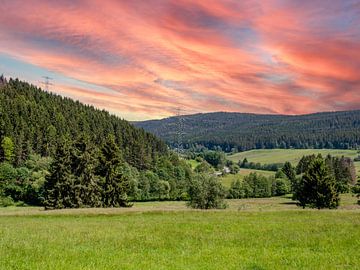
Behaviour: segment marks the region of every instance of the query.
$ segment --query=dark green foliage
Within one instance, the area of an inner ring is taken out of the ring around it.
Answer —
[[[231,184],[230,188],[228,192],[228,196],[227,197],[231,199],[236,199],[245,198],[245,190],[244,190],[242,181],[239,179],[236,180],[231,183]]]
[[[176,155],[170,153],[163,142],[144,130],[133,127],[130,123],[108,113],[66,98],[44,92],[29,84],[12,79],[0,89],[0,139],[2,143],[0,149],[0,161],[7,161],[3,165],[0,195],[5,200],[22,201],[29,204],[42,204],[49,208],[100,207],[128,206],[128,200],[143,200],[168,199],[175,200],[187,198],[187,184],[192,176],[191,168]],[[50,161],[52,157],[53,163],[45,168],[39,169],[43,160]]]
[[[336,188],[336,184],[335,179],[325,161],[322,157],[317,157],[309,164],[309,168],[304,174],[298,184],[294,195],[295,199],[299,201],[299,205],[305,208],[306,206],[319,209],[324,208],[336,208],[339,204],[339,194]]]
[[[261,198],[275,196],[279,196],[287,194],[290,192],[290,183],[288,179],[284,178],[276,178],[272,176],[268,177],[263,176],[256,173],[250,173],[249,175],[244,177],[243,182],[239,179],[232,182],[228,193],[227,197],[231,199],[250,198]]]
[[[328,155],[326,158],[326,162],[336,180],[336,186],[337,190],[341,193],[345,193],[350,191],[350,185],[354,185],[356,182],[356,172],[353,160],[349,158],[343,157],[339,158]]]
[[[287,177],[282,170],[278,170],[275,174],[275,178],[286,178]]]
[[[195,169],[195,172],[200,173],[214,173],[214,169],[213,168],[208,162],[204,161],[203,160],[200,164],[199,163]]]
[[[224,189],[220,181],[215,177],[204,174],[200,174],[195,176],[190,182],[188,192],[189,196],[189,200],[188,205],[193,208],[203,209],[222,208],[226,207],[224,200],[226,194]]]
[[[215,168],[220,169],[225,165],[226,158],[224,153],[219,151],[206,151],[204,155],[203,156],[204,160],[206,160],[209,164]]]
[[[115,138],[112,136],[108,136],[107,140],[104,144],[100,150],[99,163],[97,170],[97,174],[101,177],[103,195],[102,196],[102,200],[103,206],[117,207],[118,206],[123,207],[128,206],[127,199],[127,194],[129,187],[130,180],[125,172],[124,167],[124,162],[120,150],[117,146],[115,142]]]
[[[271,197],[272,195],[272,181],[268,181],[270,179],[262,175],[260,175],[256,173],[250,173],[249,175],[244,177],[243,184],[245,192],[245,197],[248,198],[256,198]]]
[[[293,116],[287,115],[262,115],[242,113],[227,113],[223,112],[189,115],[182,116],[185,134],[183,135],[183,139],[185,148],[197,150],[202,147],[214,150],[219,148],[226,152],[230,152],[234,150],[243,151],[254,149],[295,148],[311,148],[356,149],[360,144],[360,110],[356,111],[332,112]],[[134,123],[136,125],[149,131],[163,139],[170,145],[176,145],[174,140],[176,128],[178,121],[177,117],[172,117],[160,120],[154,120]]]
[[[286,162],[283,167],[282,170],[282,171],[285,175],[290,181],[294,181],[296,176],[295,171],[293,167],[290,162]]]
[[[355,184],[356,180],[356,172],[353,160],[349,158],[345,157],[333,157],[328,155],[325,160],[326,164],[336,181],[336,186],[337,190],[341,193],[349,192],[351,186]],[[301,174],[309,170],[310,165],[314,160],[318,158],[322,159],[321,155],[316,156],[314,155],[308,155],[310,156],[305,156],[301,159],[296,168],[296,173]]]
[[[301,174],[307,171],[311,162],[317,157],[314,154],[312,155],[303,156],[300,160],[296,167],[296,174]]]
[[[296,188],[297,182],[296,174],[295,173],[295,169],[291,164],[290,162],[285,162],[285,163],[281,170],[285,175],[288,180],[290,181],[291,185],[291,189],[292,193]]]
[[[50,173],[47,177],[44,185],[45,195],[44,206],[45,204],[46,209],[63,208],[72,208],[77,206],[77,202],[74,197],[75,197],[74,183],[75,177],[72,172],[72,166],[71,153],[72,149],[68,141],[63,141],[58,144],[53,161],[50,168]]]
[[[50,163],[50,158],[42,158],[36,155],[31,155],[23,167],[16,168],[11,164],[6,162],[0,163],[0,197],[10,198],[13,202],[21,202],[33,205],[41,205],[43,202],[43,193],[44,191],[43,187]]]
[[[66,141],[58,145],[55,154],[54,161],[51,166],[49,175],[47,176],[45,184],[45,205],[47,209],[60,208],[99,207],[119,207],[128,206],[127,196],[130,180],[127,171],[127,165],[123,160],[119,149],[116,144],[113,136],[109,136],[107,140],[100,149],[99,154],[87,138],[82,137],[72,145]]]
[[[22,165],[32,152],[44,156],[53,156],[60,137],[67,136],[70,141],[75,141],[78,137],[84,136],[97,145],[102,145],[110,133],[114,136],[116,145],[122,150],[123,157],[128,164],[141,170],[153,168],[158,156],[165,155],[169,152],[164,143],[153,135],[142,130],[134,127],[128,122],[106,112],[98,110],[91,106],[84,105],[79,102],[42,91],[30,84],[16,80],[10,79],[8,83],[0,88],[0,112],[1,116],[0,129],[0,140],[2,141],[4,136],[11,138],[14,146],[13,161],[17,166]],[[4,154],[0,154],[1,159]]]
[[[231,164],[229,165],[230,173],[232,174],[236,174],[240,171],[240,167],[236,164]]]
[[[359,178],[356,184],[352,189],[352,192],[355,193],[358,199],[358,203],[360,206],[360,180]]]
[[[284,178],[275,178],[273,184],[273,186],[272,195],[276,196],[280,196],[288,194],[291,192],[291,185],[288,179]]]
[[[239,167],[242,168],[259,170],[276,171],[277,171],[284,165],[280,163],[269,164],[265,164],[250,162],[245,157],[243,161],[240,160],[238,163]]]

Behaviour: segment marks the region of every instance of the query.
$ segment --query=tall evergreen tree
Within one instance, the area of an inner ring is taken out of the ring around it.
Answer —
[[[307,206],[320,209],[323,208],[336,208],[339,204],[339,195],[336,186],[335,179],[329,168],[322,157],[318,157],[310,163],[308,171],[305,172],[298,184],[297,189],[295,193],[295,198],[299,201],[299,205],[305,208]]]
[[[72,166],[71,153],[72,149],[68,141],[64,141],[59,143],[57,148],[55,154],[54,160],[51,165],[49,174],[46,178],[44,186],[45,191],[44,198],[44,204],[46,209],[67,208],[71,208],[77,206],[73,199],[75,177],[72,173]]]
[[[101,188],[99,180],[100,177],[95,174],[95,170],[97,165],[97,153],[88,138],[84,137],[79,138],[74,145],[74,149],[72,157],[72,171],[76,178],[75,185],[74,189],[75,195],[74,201],[77,202],[77,207],[97,207],[102,206],[101,197]]]
[[[127,193],[129,186],[129,182],[123,174],[122,167],[123,160],[122,155],[120,151],[115,142],[115,137],[110,134],[100,150],[99,163],[97,170],[98,175],[102,178],[102,202],[104,206],[111,207],[115,207],[119,206],[123,207],[128,206]]]
[[[291,163],[289,162],[285,162],[285,163],[282,169],[281,169],[284,174],[285,174],[287,178],[290,182],[291,184],[291,188],[293,192],[296,188],[297,182],[296,177],[295,170]]]

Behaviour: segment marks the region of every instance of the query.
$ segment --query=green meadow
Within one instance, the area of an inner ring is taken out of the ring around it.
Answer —
[[[360,269],[360,208],[356,204],[356,198],[346,194],[342,199],[342,204],[338,210],[304,210],[297,207],[289,198],[283,197],[260,199],[229,200],[229,209],[200,211],[187,208],[184,202],[156,202],[136,203],[132,208],[92,209],[71,209],[47,211],[34,207],[13,207],[0,209],[0,261],[1,269],[128,269],[289,269]]]
[[[238,153],[228,156],[227,158],[235,162],[247,158],[249,162],[252,162],[264,164],[279,163],[284,163],[287,161],[291,162],[295,166],[304,155],[321,154],[325,156],[329,154],[333,156],[344,156],[354,158],[358,156],[357,150],[348,150],[326,149],[261,149],[259,150],[252,150]],[[358,174],[360,171],[360,162],[355,162]]]
[[[241,180],[246,176],[253,172],[258,174],[266,176],[267,177],[276,175],[275,174],[275,172],[271,171],[258,170],[252,169],[241,168],[238,174],[227,174],[221,177],[222,184],[226,187],[230,187],[231,183],[239,179]]]

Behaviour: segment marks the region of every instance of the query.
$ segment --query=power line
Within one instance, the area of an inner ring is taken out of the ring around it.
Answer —
[[[179,155],[180,154],[183,152],[184,148],[183,142],[184,130],[184,119],[182,114],[182,110],[179,106],[176,110],[176,149]]]
[[[49,90],[49,86],[54,85],[54,84],[49,81],[53,80],[54,79],[48,76],[41,76],[45,79],[43,80],[45,81],[41,82],[44,86],[46,91],[48,92]]]

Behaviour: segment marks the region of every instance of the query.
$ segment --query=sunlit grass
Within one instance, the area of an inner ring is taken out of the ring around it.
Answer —
[[[45,211],[39,208],[16,208],[0,209],[0,269],[164,269],[359,269],[360,261],[358,250],[360,243],[360,209],[355,204],[356,198],[346,195],[342,199],[343,204],[340,210],[303,210],[298,208],[287,198],[277,198],[238,200],[228,201],[229,206],[227,210],[193,211],[186,207],[184,202],[161,202],[135,203],[134,208],[122,209],[92,209]]]
[[[276,175],[275,174],[275,172],[271,171],[258,170],[241,168],[238,174],[227,174],[221,177],[220,178],[220,179],[222,183],[225,187],[230,187],[231,183],[239,179],[242,180],[243,178],[251,173],[256,173],[267,177]]]
[[[348,150],[326,149],[260,149],[258,150],[254,150],[242,152],[227,156],[229,157],[227,158],[235,162],[242,160],[246,157],[249,162],[261,163],[262,164],[280,163],[284,163],[288,161],[295,165],[298,163],[302,156],[307,155],[316,154],[321,154],[324,156],[330,154],[333,156],[344,156],[354,158],[358,156],[357,150]],[[360,162],[354,162],[358,173],[360,176]]]

